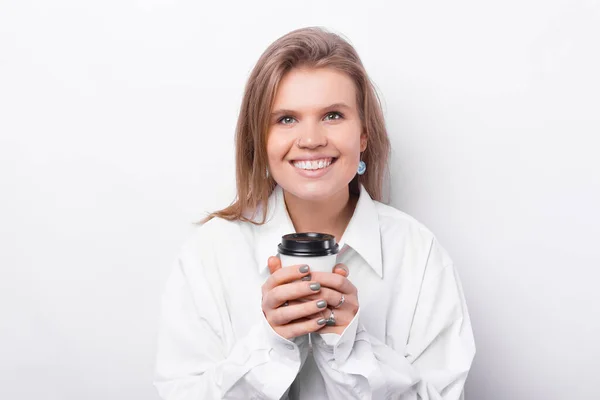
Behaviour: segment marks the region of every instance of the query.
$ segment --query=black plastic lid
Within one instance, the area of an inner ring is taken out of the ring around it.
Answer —
[[[339,250],[339,245],[337,244],[333,235],[313,232],[309,232],[305,233],[295,233],[282,236],[281,242],[278,246],[278,253],[291,256],[312,257],[324,256],[328,255],[337,254]]]

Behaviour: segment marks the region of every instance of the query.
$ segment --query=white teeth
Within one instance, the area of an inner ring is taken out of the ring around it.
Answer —
[[[307,170],[315,170],[325,168],[329,166],[332,162],[332,158],[327,158],[329,159],[325,159],[306,161],[297,161],[293,163],[295,167],[300,169]]]

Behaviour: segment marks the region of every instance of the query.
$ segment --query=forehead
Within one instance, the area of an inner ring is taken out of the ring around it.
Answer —
[[[356,88],[354,82],[348,74],[331,68],[294,68],[285,74],[280,83],[276,94],[273,109],[286,108],[301,111],[309,111],[313,109],[318,110],[329,105],[337,103],[345,103],[356,109]]]

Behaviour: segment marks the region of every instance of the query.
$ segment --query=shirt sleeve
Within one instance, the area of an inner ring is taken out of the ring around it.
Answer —
[[[359,313],[339,338],[326,338],[315,335],[313,352],[316,363],[324,378],[329,398],[366,399],[435,400],[458,400],[464,398],[463,389],[475,352],[475,347],[471,325],[460,281],[452,263],[444,264],[444,260],[449,260],[444,251],[434,242],[424,273],[407,344],[404,350],[394,349],[370,335],[360,322]]]
[[[265,318],[250,329],[246,336],[235,340],[225,325],[229,318],[217,282],[204,274],[196,277],[191,285],[188,273],[197,274],[202,267],[192,251],[183,251],[173,269],[163,295],[154,384],[163,400],[243,399],[280,399],[285,394],[297,375],[308,352],[308,338],[298,338],[293,341],[287,340],[273,331]]]

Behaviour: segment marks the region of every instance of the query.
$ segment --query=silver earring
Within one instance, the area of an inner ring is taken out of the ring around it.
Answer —
[[[359,163],[357,170],[358,175],[363,175],[366,171],[367,167],[365,162],[361,160]]]

